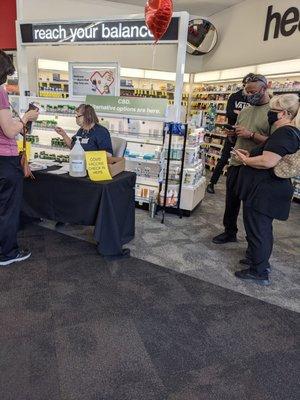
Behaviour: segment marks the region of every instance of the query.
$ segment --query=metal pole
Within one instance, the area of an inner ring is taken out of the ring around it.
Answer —
[[[182,188],[183,182],[182,183],[183,177],[184,166],[185,158],[185,153],[187,137],[187,131],[188,127],[186,123],[185,126],[185,130],[183,146],[183,152],[181,166],[180,179],[179,186],[178,199],[177,208],[180,218],[182,218],[182,211],[180,207],[181,197]]]
[[[162,219],[161,223],[164,223],[165,215],[166,204],[167,194],[168,185],[169,175],[170,158],[172,139],[172,129],[169,129],[169,140],[168,147],[167,160],[166,177],[165,182],[164,201],[162,213]]]

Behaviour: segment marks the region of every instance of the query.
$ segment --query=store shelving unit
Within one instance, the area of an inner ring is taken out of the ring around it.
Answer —
[[[159,182],[160,180],[160,193],[159,202],[162,209],[162,224],[164,221],[166,208],[173,207],[182,218],[182,210],[180,206],[180,201],[182,189],[184,165],[186,148],[187,134],[187,125],[183,124],[167,123],[165,126],[163,157],[161,159],[161,168]],[[176,170],[174,171],[171,170],[171,165],[174,160],[176,162],[175,166]],[[172,139],[176,137],[177,142],[175,145]],[[168,190],[171,185],[176,188]],[[181,143],[178,144],[178,138]]]
[[[127,97],[159,98],[163,98],[167,99],[169,104],[173,106],[174,100],[175,82],[161,79],[162,80],[147,78],[129,78],[123,75],[120,79],[120,96]],[[39,97],[56,98],[69,98],[69,76],[68,71],[40,68],[38,68],[38,83],[37,92]],[[182,106],[188,108],[189,98],[189,93],[188,88],[185,84],[185,90],[182,94]]]
[[[161,178],[160,205],[168,209],[175,210],[181,217],[183,214],[189,215],[192,210],[201,202],[204,197],[206,184],[205,173],[205,160],[203,156],[202,148],[204,133],[203,129],[189,128],[186,124],[182,124],[182,133],[174,133],[170,134],[170,128],[167,129],[164,145],[164,157]]]
[[[126,170],[136,172],[137,176],[136,191],[136,202],[141,205],[147,205],[151,197],[159,198],[161,185],[159,178],[161,167],[161,156],[167,152],[163,151],[165,147],[165,118],[130,116],[107,114],[98,115],[101,124],[109,129],[111,136],[124,138],[127,142],[127,149],[125,154],[126,164]],[[68,161],[69,149],[60,144],[55,144],[60,137],[53,129],[57,126],[62,127],[71,138],[78,130],[74,117],[76,107],[82,102],[65,99],[61,99],[33,97],[26,97],[27,107],[30,102],[40,103],[40,116],[38,121],[34,124],[29,138],[32,145],[31,158],[37,161],[67,163]],[[191,148],[187,146],[186,153],[182,149],[179,156],[179,148],[176,144],[177,158],[173,157],[171,164],[170,173],[174,172],[173,168],[178,170],[182,165],[181,177],[182,187],[181,194],[187,198],[187,190],[190,194],[189,203],[193,204],[193,208],[186,208],[187,211],[191,211],[197,203],[194,199],[195,193],[199,198],[199,182],[186,180],[191,186],[185,188],[182,176],[186,177],[186,171],[192,169],[199,172],[199,161],[190,156]],[[199,151],[199,145],[193,147],[195,154]],[[182,208],[189,202],[185,201],[181,204]],[[189,138],[195,139],[192,132]],[[185,153],[187,162],[183,162]],[[176,149],[172,147],[172,151]]]

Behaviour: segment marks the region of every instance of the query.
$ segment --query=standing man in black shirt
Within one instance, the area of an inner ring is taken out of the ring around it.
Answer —
[[[241,110],[249,104],[246,97],[244,90],[245,85],[248,78],[255,74],[250,73],[243,78],[243,88],[235,93],[231,94],[228,100],[226,110],[226,116],[228,120],[228,124],[235,125],[237,120],[238,115]],[[236,138],[234,135],[229,136],[229,133],[225,140],[220,159],[219,159],[212,175],[209,183],[207,187],[207,192],[213,194],[215,193],[214,189],[214,185],[216,185],[222,172],[230,157],[230,153],[231,149],[235,144]]]

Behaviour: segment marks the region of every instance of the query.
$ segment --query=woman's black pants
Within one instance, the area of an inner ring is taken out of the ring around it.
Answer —
[[[245,206],[245,203],[243,206],[243,216],[246,233],[246,238],[248,243],[248,247],[246,252],[246,256],[252,263],[252,269],[260,275],[267,275],[268,273],[266,269],[270,267],[269,260],[272,252],[273,244],[273,226],[272,228],[273,218],[258,212],[251,207]]]
[[[5,257],[12,258],[16,256],[18,252],[17,235],[19,225],[19,221],[23,192],[23,181],[24,177],[22,169],[20,165],[20,160],[19,156],[0,156],[0,253]]]

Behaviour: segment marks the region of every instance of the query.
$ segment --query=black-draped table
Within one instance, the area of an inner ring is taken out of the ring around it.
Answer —
[[[24,180],[24,191],[22,211],[25,215],[35,218],[42,218],[60,222],[95,226],[94,233],[94,238],[97,243],[97,249],[100,254],[106,256],[121,256],[129,253],[123,250],[122,246],[134,238],[135,228],[135,188],[136,174],[131,172],[124,172],[116,176],[110,181],[94,182],[86,178],[73,178],[69,174],[57,175],[51,174],[46,171],[34,171],[35,180],[28,179]]]

